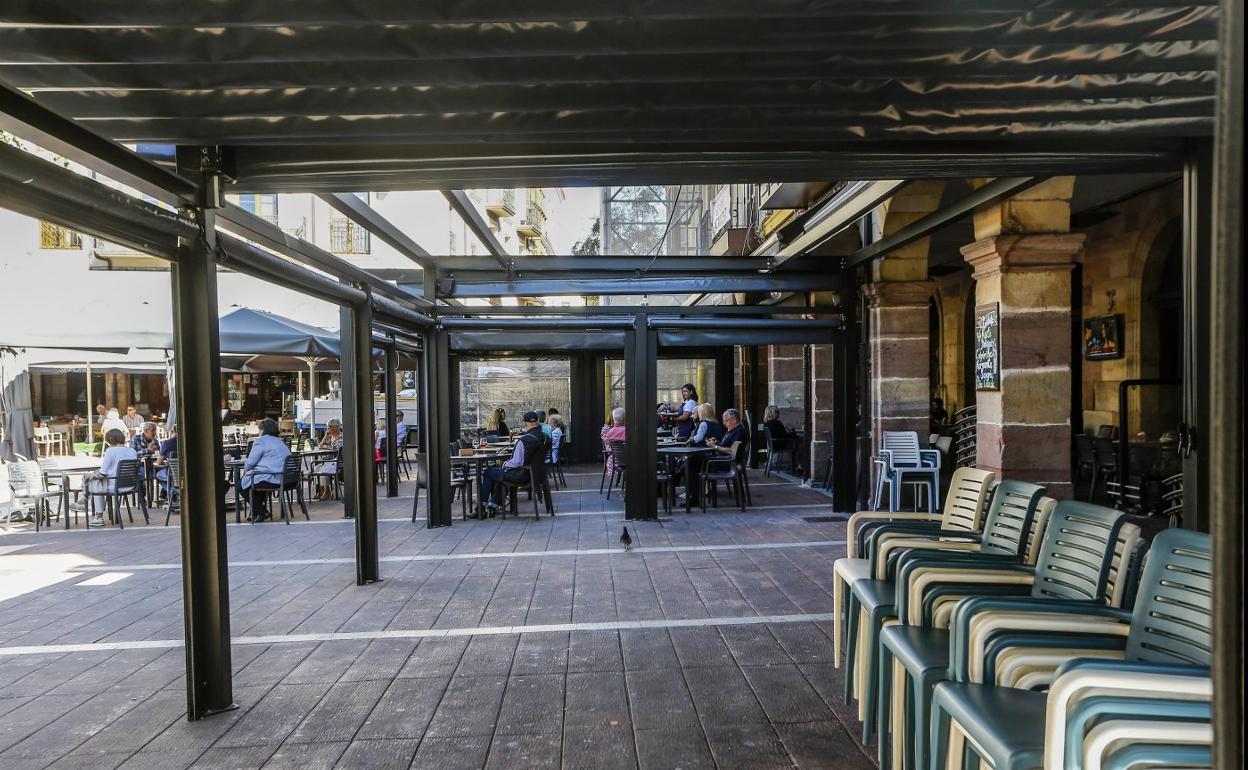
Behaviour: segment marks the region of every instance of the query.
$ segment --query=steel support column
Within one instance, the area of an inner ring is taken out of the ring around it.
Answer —
[[[449,446],[452,440],[451,423],[449,368],[449,332],[444,328],[439,327],[426,332],[424,346],[424,396],[426,400],[427,427],[428,503],[427,526],[431,528],[452,525],[450,476],[451,472]]]
[[[600,366],[601,357],[589,352],[582,352],[571,356],[570,363],[571,383],[570,414],[564,418],[567,428],[561,453],[565,453],[571,461],[579,463],[592,463],[600,460],[599,443],[599,432],[602,422],[598,417],[598,404],[602,404],[601,397],[595,400],[595,394],[600,393],[602,377]]]
[[[172,266],[176,401],[180,472],[181,528],[188,719],[196,720],[233,708],[227,543],[225,524],[224,471],[220,418],[219,340],[214,218],[211,208],[198,211],[201,237],[181,243],[178,259]]]
[[[400,449],[397,444],[397,434],[396,430],[397,420],[397,351],[393,344],[384,348],[385,407],[386,417],[386,434],[388,438],[386,442],[386,498],[398,497],[399,492],[399,469],[398,458]]]
[[[857,386],[857,310],[850,307],[845,315],[845,326],[837,335],[833,347],[833,430],[832,445],[829,449],[832,460],[832,493],[836,511],[851,512],[858,510],[857,471],[857,403],[855,397]]]
[[[380,580],[379,572],[374,445],[374,411],[371,382],[371,310],[368,302],[342,307],[340,313],[342,412],[345,441],[343,449],[344,475],[344,501],[351,506],[347,514],[355,517],[357,584],[362,585]]]
[[[628,427],[625,505],[627,520],[657,520],[656,439],[654,428],[654,401],[657,390],[657,333],[649,327],[648,314],[640,313],[634,316],[634,327],[626,333],[625,368],[625,399],[626,423]]]
[[[1207,506],[1209,470],[1208,438],[1209,426],[1209,368],[1208,343],[1210,331],[1209,304],[1210,292],[1209,275],[1212,247],[1212,149],[1209,143],[1201,142],[1193,145],[1184,166],[1183,180],[1184,202],[1183,229],[1183,398],[1183,423],[1180,429],[1180,452],[1183,464],[1185,525],[1206,532],[1210,531],[1209,511]]]

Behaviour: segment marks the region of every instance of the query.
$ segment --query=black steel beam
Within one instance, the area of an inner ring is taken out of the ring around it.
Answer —
[[[499,265],[505,270],[509,269],[510,258],[468,196],[462,189],[442,190],[448,202]]]
[[[572,296],[579,295],[624,296],[656,294],[727,293],[786,291],[831,291],[841,287],[838,275],[814,273],[769,273],[771,274],[720,276],[712,274],[632,279],[520,279],[512,281],[482,282],[464,282],[445,279],[440,282],[439,296],[458,298],[488,298],[510,296]]]
[[[375,468],[373,438],[375,425],[371,380],[371,360],[370,306],[362,303],[340,308],[341,375],[343,431],[346,438],[343,447],[344,477],[344,501],[351,505],[347,513],[355,517],[357,584],[362,585],[379,580]]]
[[[377,292],[401,304],[424,304],[422,298],[418,298],[330,253],[311,243],[288,234],[276,225],[233,204],[228,204],[220,210],[220,219],[227,223],[227,229],[301,263],[326,272],[341,281],[366,285]]]
[[[25,95],[4,85],[0,85],[0,128],[45,149],[164,202],[174,205],[196,204],[199,189],[197,184],[141,157],[129,149],[86,128],[46,108]]]
[[[800,306],[744,305],[604,305],[600,306],[550,306],[532,307],[510,306],[475,306],[439,307],[434,310],[444,321],[454,317],[519,317],[540,318],[564,316],[580,317],[632,316],[641,311],[656,318],[677,317],[721,317],[822,316],[840,316],[843,311],[830,308],[816,308]]]
[[[701,255],[642,257],[626,255],[545,255],[541,256],[509,256],[509,263],[517,274],[556,271],[579,271],[585,273],[628,271],[641,271],[648,273],[705,271],[762,272],[772,265],[767,258],[750,256],[736,257]],[[467,256],[431,256],[440,271],[466,276],[477,273],[497,273],[501,269],[496,260],[489,256],[471,255]],[[376,270],[376,274],[391,280],[415,283],[421,274],[408,270]],[[806,265],[815,266],[815,261],[809,261]]]
[[[443,318],[440,325],[449,330],[550,330],[554,329],[583,331],[593,329],[624,329],[633,327],[633,320],[624,317],[584,318],[556,318]]]
[[[1183,174],[1182,263],[1183,321],[1182,325],[1183,379],[1183,413],[1180,429],[1180,453],[1184,478],[1183,483],[1184,525],[1205,532],[1211,531],[1210,512],[1206,503],[1209,491],[1209,382],[1210,360],[1207,349],[1210,330],[1209,305],[1211,294],[1209,275],[1213,236],[1212,213],[1213,175],[1211,143],[1201,142],[1192,146]]]
[[[950,205],[925,216],[893,233],[858,250],[844,261],[843,267],[847,269],[883,256],[895,250],[927,236],[972,214],[979,208],[992,205],[1045,181],[1045,176],[1024,176],[998,178],[962,198]]]
[[[1212,524],[1214,592],[1212,597],[1213,767],[1234,767],[1243,763],[1243,587],[1245,502],[1244,491],[1244,277],[1243,208],[1244,46],[1244,3],[1240,0],[1224,0],[1220,3],[1221,27],[1219,46],[1217,126],[1214,151],[1213,252],[1209,267],[1210,296],[1208,345],[1210,394],[1208,439],[1209,491],[1207,506]]]
[[[427,331],[425,336],[424,381],[426,447],[428,470],[428,503],[427,526],[431,528],[452,525],[451,509],[452,491],[450,486],[451,470],[449,447],[455,436],[451,429],[452,420],[458,419],[451,409],[449,334],[445,328],[438,327]]]
[[[220,424],[219,332],[213,213],[209,209],[197,212],[206,237],[184,240],[172,270],[176,397],[180,471],[179,481],[188,719],[197,720],[233,708],[227,541],[225,525],[225,488],[219,481],[225,477]]]
[[[429,252],[422,247],[356,195],[351,193],[323,193],[318,196],[336,210],[359,225],[409,259],[425,269],[434,261]]]
[[[668,319],[653,317],[649,321],[651,329],[785,329],[789,328],[806,330],[815,329],[840,329],[844,323],[839,319],[799,319],[755,318],[672,318]]]
[[[631,471],[625,474],[625,519],[630,520],[657,520],[657,483],[655,471],[657,460],[656,436],[653,429],[654,401],[657,390],[657,332],[651,328],[646,314],[642,313],[634,317],[632,329],[626,334],[625,349],[625,405],[628,436],[626,447],[627,464]]]
[[[399,493],[399,450],[396,428],[397,422],[397,351],[392,340],[389,345],[383,347],[384,363],[384,387],[386,422],[386,455],[385,459],[386,475],[386,497],[390,498],[397,497]]]
[[[783,145],[737,142],[726,144],[584,144],[546,148],[529,145],[441,145],[432,153],[429,145],[329,145],[241,146],[234,149],[236,181],[232,189],[249,192],[332,192],[347,189],[380,189],[399,190],[528,186],[659,184],[737,182],[799,182],[814,179],[858,180],[985,177],[1173,171],[1182,168],[1182,142],[1166,139],[1115,138],[978,141],[860,141],[811,145],[786,141]]]

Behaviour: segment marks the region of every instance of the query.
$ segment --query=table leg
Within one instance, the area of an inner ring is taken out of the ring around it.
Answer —
[[[236,515],[236,523],[241,524],[241,500],[240,485],[241,479],[238,467],[234,466],[232,469],[232,478],[234,486],[234,492]]]
[[[66,530],[70,529],[69,522],[69,515],[71,512],[69,508],[70,501],[69,480],[69,475],[66,473],[61,473],[61,484],[63,500],[62,503],[62,513]]]

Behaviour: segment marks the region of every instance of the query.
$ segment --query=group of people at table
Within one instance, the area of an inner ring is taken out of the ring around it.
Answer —
[[[177,456],[178,442],[176,428],[170,425],[168,438],[157,438],[157,423],[141,419],[133,421],[136,410],[129,406],[126,418],[119,417],[117,410],[105,410],[101,426],[105,445],[99,470],[84,477],[84,491],[94,497],[93,514],[87,519],[90,527],[104,527],[105,493],[116,492],[119,466],[125,460],[138,461],[140,478],[145,480],[150,469],[161,494],[171,499],[178,492],[170,488],[168,462]],[[259,434],[251,443],[242,467],[239,484],[247,493],[253,520],[270,520],[269,493],[280,488],[286,459],[293,453],[289,444],[281,438],[278,421],[264,418],[257,425]],[[336,451],[342,448],[344,436],[341,421],[332,418],[317,445],[317,449]],[[407,428],[399,411],[393,432],[397,446],[406,442]],[[374,451],[381,454],[387,434],[384,423],[379,424],[374,437]],[[334,475],[337,470],[337,458],[319,464],[318,469],[322,475]],[[331,490],[328,486],[318,486],[316,499],[328,499]],[[86,510],[84,502],[71,503],[74,510]],[[136,423],[112,424],[121,419]]]
[[[515,483],[525,482],[529,477],[529,467],[545,462],[548,449],[551,463],[558,463],[567,426],[556,408],[526,411],[521,417],[522,426],[514,436],[506,421],[507,413],[500,407],[494,410],[486,424],[484,436],[488,445],[491,435],[495,441],[506,438],[515,440],[511,455],[501,465],[484,468],[481,475],[482,494],[486,516],[495,516],[504,505],[504,482]]]

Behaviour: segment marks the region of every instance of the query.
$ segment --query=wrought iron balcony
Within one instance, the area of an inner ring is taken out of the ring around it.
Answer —
[[[540,205],[536,201],[530,200],[524,217],[516,224],[516,231],[519,236],[527,238],[538,238],[542,236],[545,224],[545,216]]]
[[[336,254],[361,255],[370,254],[370,233],[351,220],[343,219],[332,219],[330,223],[330,251]]]
[[[515,190],[510,188],[488,189],[483,191],[485,208],[487,212],[500,217],[507,217],[514,216],[516,212],[515,199]]]

